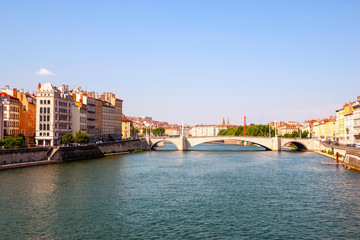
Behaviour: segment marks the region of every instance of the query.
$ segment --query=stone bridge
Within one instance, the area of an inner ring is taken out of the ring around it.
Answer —
[[[167,142],[171,143],[175,145],[179,151],[185,151],[194,146],[205,143],[216,141],[223,141],[228,139],[244,141],[252,143],[263,147],[267,150],[280,151],[282,147],[289,143],[293,143],[300,150],[315,150],[315,144],[313,139],[295,138],[262,137],[240,136],[219,136],[197,137],[171,137],[165,136],[163,137],[156,137],[146,138],[147,142],[150,149],[154,149],[158,143],[163,142]]]

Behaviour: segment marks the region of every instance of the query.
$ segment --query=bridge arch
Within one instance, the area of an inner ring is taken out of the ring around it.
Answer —
[[[295,145],[296,146],[298,151],[307,151],[311,149],[309,145],[304,141],[293,139],[288,139],[290,140],[286,140],[282,141],[281,146],[282,147],[283,147],[288,144],[291,143]]]
[[[162,139],[152,140],[150,145],[150,149],[153,150],[154,150],[157,145],[158,144],[162,142],[166,143],[170,143],[174,145],[177,149],[178,150],[181,148],[178,145],[178,141],[175,141],[168,138],[165,139]]]
[[[202,144],[210,142],[219,141],[223,141],[231,139],[232,140],[236,140],[253,143],[262,147],[266,150],[271,150],[272,148],[272,143],[271,139],[267,138],[261,138],[257,137],[255,138],[249,137],[229,136],[218,136],[216,137],[202,137],[196,138],[198,137],[187,138],[187,148],[193,147]]]

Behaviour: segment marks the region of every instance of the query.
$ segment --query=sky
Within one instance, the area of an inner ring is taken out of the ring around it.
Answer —
[[[360,1],[320,1],[239,1],[174,1],[15,1],[0,0],[0,88],[6,85],[32,92],[36,91],[38,83],[50,82],[56,86],[67,84],[71,88],[80,86],[86,91],[106,92],[111,91],[123,100],[123,113],[129,116],[151,116],[155,119],[172,123],[203,124],[216,124],[228,117],[233,124],[242,124],[245,115],[248,123],[266,123],[270,121],[303,121],[309,119],[329,117],[346,102],[353,101],[360,95]]]

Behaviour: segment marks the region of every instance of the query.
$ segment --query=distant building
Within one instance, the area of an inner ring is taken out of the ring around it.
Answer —
[[[216,125],[196,125],[190,129],[190,135],[195,137],[206,136],[217,136],[220,131],[224,129],[233,128],[238,126],[236,125],[230,124],[229,120],[228,118],[226,125],[223,117],[223,119],[222,124]]]

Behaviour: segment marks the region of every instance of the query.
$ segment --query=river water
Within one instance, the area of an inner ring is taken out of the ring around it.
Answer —
[[[11,170],[0,172],[0,239],[315,239],[360,239],[360,173],[340,167],[321,165],[321,161],[330,160],[318,154],[303,152],[268,152],[256,147],[204,144],[193,150],[204,150],[183,152],[157,151],[110,156],[105,158]]]

